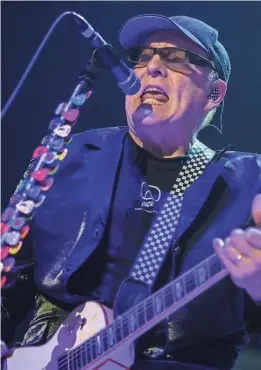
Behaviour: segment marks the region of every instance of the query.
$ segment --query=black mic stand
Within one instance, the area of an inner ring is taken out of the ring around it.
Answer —
[[[93,92],[93,82],[96,76],[97,69],[95,49],[93,55],[87,63],[84,72],[79,76],[79,80],[68,102],[59,104],[55,111],[54,115],[49,123],[49,129],[50,133],[42,139],[41,144],[34,150],[33,155],[28,168],[9,201],[8,205],[2,213],[1,230],[1,259],[2,263],[1,286],[10,287],[12,284],[7,281],[8,272],[12,270],[15,264],[15,256],[20,250],[24,240],[30,229],[28,223],[33,217],[38,209],[44,201],[46,197],[46,193],[53,184],[53,176],[59,168],[61,162],[67,155],[68,149],[66,148],[72,139],[70,135],[71,131],[79,116],[80,107],[89,99]]]

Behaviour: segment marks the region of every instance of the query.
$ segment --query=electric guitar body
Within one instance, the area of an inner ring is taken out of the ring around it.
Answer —
[[[99,344],[89,352],[77,351],[71,356],[65,356],[64,360],[58,359],[68,351],[74,349],[110,324],[113,320],[113,314],[111,310],[100,304],[95,302],[88,302],[77,307],[68,317],[60,327],[55,334],[46,344],[39,346],[30,346],[16,349],[11,357],[7,359],[4,365],[4,370],[60,370],[71,369],[69,370],[88,369],[121,370],[130,368],[134,361],[134,346],[131,342],[123,343],[117,346],[112,350],[84,366],[85,361],[84,356],[87,356],[87,352],[94,358],[92,351],[97,351],[99,355]],[[112,337],[107,339],[112,341],[115,340],[113,332]]]

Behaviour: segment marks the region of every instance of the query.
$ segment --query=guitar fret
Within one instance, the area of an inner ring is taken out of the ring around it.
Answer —
[[[77,353],[76,351],[75,355],[75,359],[76,369],[78,370],[78,369],[80,370],[82,366],[81,365],[81,357],[79,352]]]
[[[110,327],[108,327],[107,331],[109,334],[109,346],[112,347],[115,345],[115,324],[111,325]]]
[[[175,299],[174,301],[173,293],[171,285],[167,285],[164,289],[163,295],[164,299],[165,307],[167,308],[174,304]]]
[[[133,309],[129,311],[128,312],[128,318],[127,318],[129,325],[129,329],[130,333],[134,332],[137,328],[137,323],[135,310]]]
[[[115,319],[113,323],[105,329],[87,340],[74,349],[68,351],[58,358],[58,370],[80,370],[113,347],[124,339],[128,337],[139,328],[143,328],[145,325],[153,320],[155,324],[175,311],[174,302],[183,301],[177,307],[180,307],[193,298],[190,294],[197,289],[196,296],[205,290],[208,285],[203,286],[207,281],[224,269],[224,265],[215,253],[197,265],[147,298],[128,310],[122,315]],[[224,277],[226,273],[226,271],[213,280],[212,284]],[[188,294],[188,300],[182,299]]]
[[[91,347],[92,361],[96,359],[98,357],[96,343],[96,338],[94,337],[93,336],[90,340]]]
[[[208,280],[210,276],[209,275],[209,264],[207,263],[201,263],[196,270],[196,275],[198,286],[202,285],[203,284]]]
[[[149,297],[145,302],[145,306],[147,321],[149,321],[153,319],[154,317],[154,310],[153,301],[151,297]]]
[[[224,267],[220,259],[215,255],[212,259],[209,260],[209,271],[210,277],[214,276],[216,274],[221,271]]]
[[[116,343],[118,343],[123,339],[122,330],[121,321],[119,318],[115,323],[115,333]]]
[[[154,293],[154,301],[153,299],[154,306],[154,310],[157,315],[164,311],[164,300],[162,296],[162,291],[161,291]]]
[[[104,352],[105,352],[110,348],[108,335],[106,334],[108,334],[107,329],[105,332],[104,330],[101,334],[102,338],[102,343]]]
[[[82,362],[82,366],[84,366],[88,363],[87,360],[85,351],[84,347],[81,346],[81,351],[80,353]]]
[[[92,362],[92,358],[91,347],[90,341],[87,341],[85,344],[85,349],[84,351],[86,356],[87,364]]]
[[[185,278],[184,281],[186,288],[186,292],[189,293],[195,289],[196,287],[197,289],[197,280],[196,271],[194,272],[193,270],[193,272],[188,274]]]
[[[103,351],[101,338],[101,334],[98,334],[96,337],[97,351],[98,355],[101,355]]]
[[[73,369],[78,370],[77,368],[77,364],[76,359],[77,361],[76,356],[76,352],[74,352],[76,351],[72,352],[72,363]]]
[[[184,297],[185,293],[184,286],[184,282],[182,285],[183,280],[180,278],[176,280],[173,285],[175,297],[176,297],[176,301],[178,301],[182,299]]]
[[[76,353],[75,359],[76,369],[79,370],[82,368],[81,359],[80,353]]]
[[[140,303],[137,307],[137,322],[139,327],[143,326],[147,321],[146,314],[145,305],[143,301],[141,305]]]
[[[129,321],[127,316],[125,315],[122,320],[123,320],[122,322],[122,326],[123,338],[126,338],[129,334],[130,333],[129,326]]]
[[[79,370],[83,367],[82,356],[83,347],[81,346],[77,347],[73,352],[73,359],[75,367],[78,370],[79,368]]]

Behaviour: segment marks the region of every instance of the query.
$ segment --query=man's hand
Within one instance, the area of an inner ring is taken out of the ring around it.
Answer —
[[[252,210],[252,216],[257,226],[248,228],[247,230],[237,229],[233,230],[228,238],[224,241],[221,239],[216,239],[212,242],[215,250],[223,262],[227,270],[230,272],[231,278],[238,287],[244,288],[252,299],[257,302],[261,302],[261,221],[261,194],[259,194],[253,199]]]

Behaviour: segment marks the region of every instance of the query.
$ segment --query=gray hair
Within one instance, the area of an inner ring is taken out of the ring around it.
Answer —
[[[214,108],[208,112],[201,125],[200,130],[201,130],[208,126],[213,119],[217,110],[217,108]],[[208,76],[208,79],[209,85],[212,85],[219,77],[217,72],[213,70],[211,70]]]

